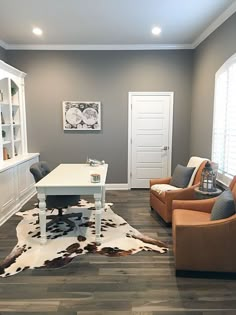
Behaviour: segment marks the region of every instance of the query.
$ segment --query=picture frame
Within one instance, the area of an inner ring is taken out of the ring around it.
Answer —
[[[63,129],[66,130],[89,131],[94,131],[101,130],[101,102],[93,101],[62,101],[63,113]]]

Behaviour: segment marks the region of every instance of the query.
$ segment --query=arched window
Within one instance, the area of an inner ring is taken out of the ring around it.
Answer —
[[[232,176],[236,175],[236,53],[231,58],[230,57],[217,72],[215,78],[215,86],[214,109],[213,123],[212,146],[212,160],[218,163],[218,179],[227,184],[232,180]]]

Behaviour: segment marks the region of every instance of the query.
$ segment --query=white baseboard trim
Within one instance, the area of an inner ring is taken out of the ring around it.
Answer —
[[[1,226],[13,215],[19,210],[19,208],[17,205],[15,206],[12,208],[11,208],[9,212],[0,218],[0,226]]]
[[[7,213],[1,217],[0,218],[0,226],[4,224],[7,220],[17,212],[20,211],[24,204],[28,201],[35,195],[36,191],[36,190],[33,186],[32,189],[29,190],[26,196],[20,200],[10,209],[9,209]]]
[[[124,184],[106,184],[106,190],[129,190],[128,183]]]

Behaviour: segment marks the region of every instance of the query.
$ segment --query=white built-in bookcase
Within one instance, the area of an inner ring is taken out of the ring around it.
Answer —
[[[35,192],[33,178],[29,171],[30,165],[37,161],[39,154],[37,153],[28,153],[27,142],[26,120],[25,109],[24,78],[26,74],[0,60],[0,111],[1,115],[0,126],[0,225],[4,222],[28,200]]]

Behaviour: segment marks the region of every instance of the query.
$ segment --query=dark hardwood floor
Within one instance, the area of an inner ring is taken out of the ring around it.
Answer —
[[[107,191],[107,202],[114,202],[113,210],[124,218],[134,227],[143,233],[167,243],[170,247],[170,251],[166,254],[161,254],[149,252],[142,252],[131,256],[115,258],[97,255],[84,255],[76,257],[68,266],[54,270],[27,270],[11,277],[5,278],[0,278],[0,315],[20,314],[28,314],[39,315],[43,314],[74,315],[171,315],[181,315],[185,314],[194,315],[236,315],[236,280],[227,278],[181,277],[176,277],[175,272],[172,248],[171,227],[167,227],[156,214],[150,211],[149,204],[149,190],[133,190],[131,191]],[[0,260],[4,259],[16,243],[16,227],[20,217],[14,216],[0,227]],[[24,206],[24,210],[31,208],[36,199],[34,198]]]

